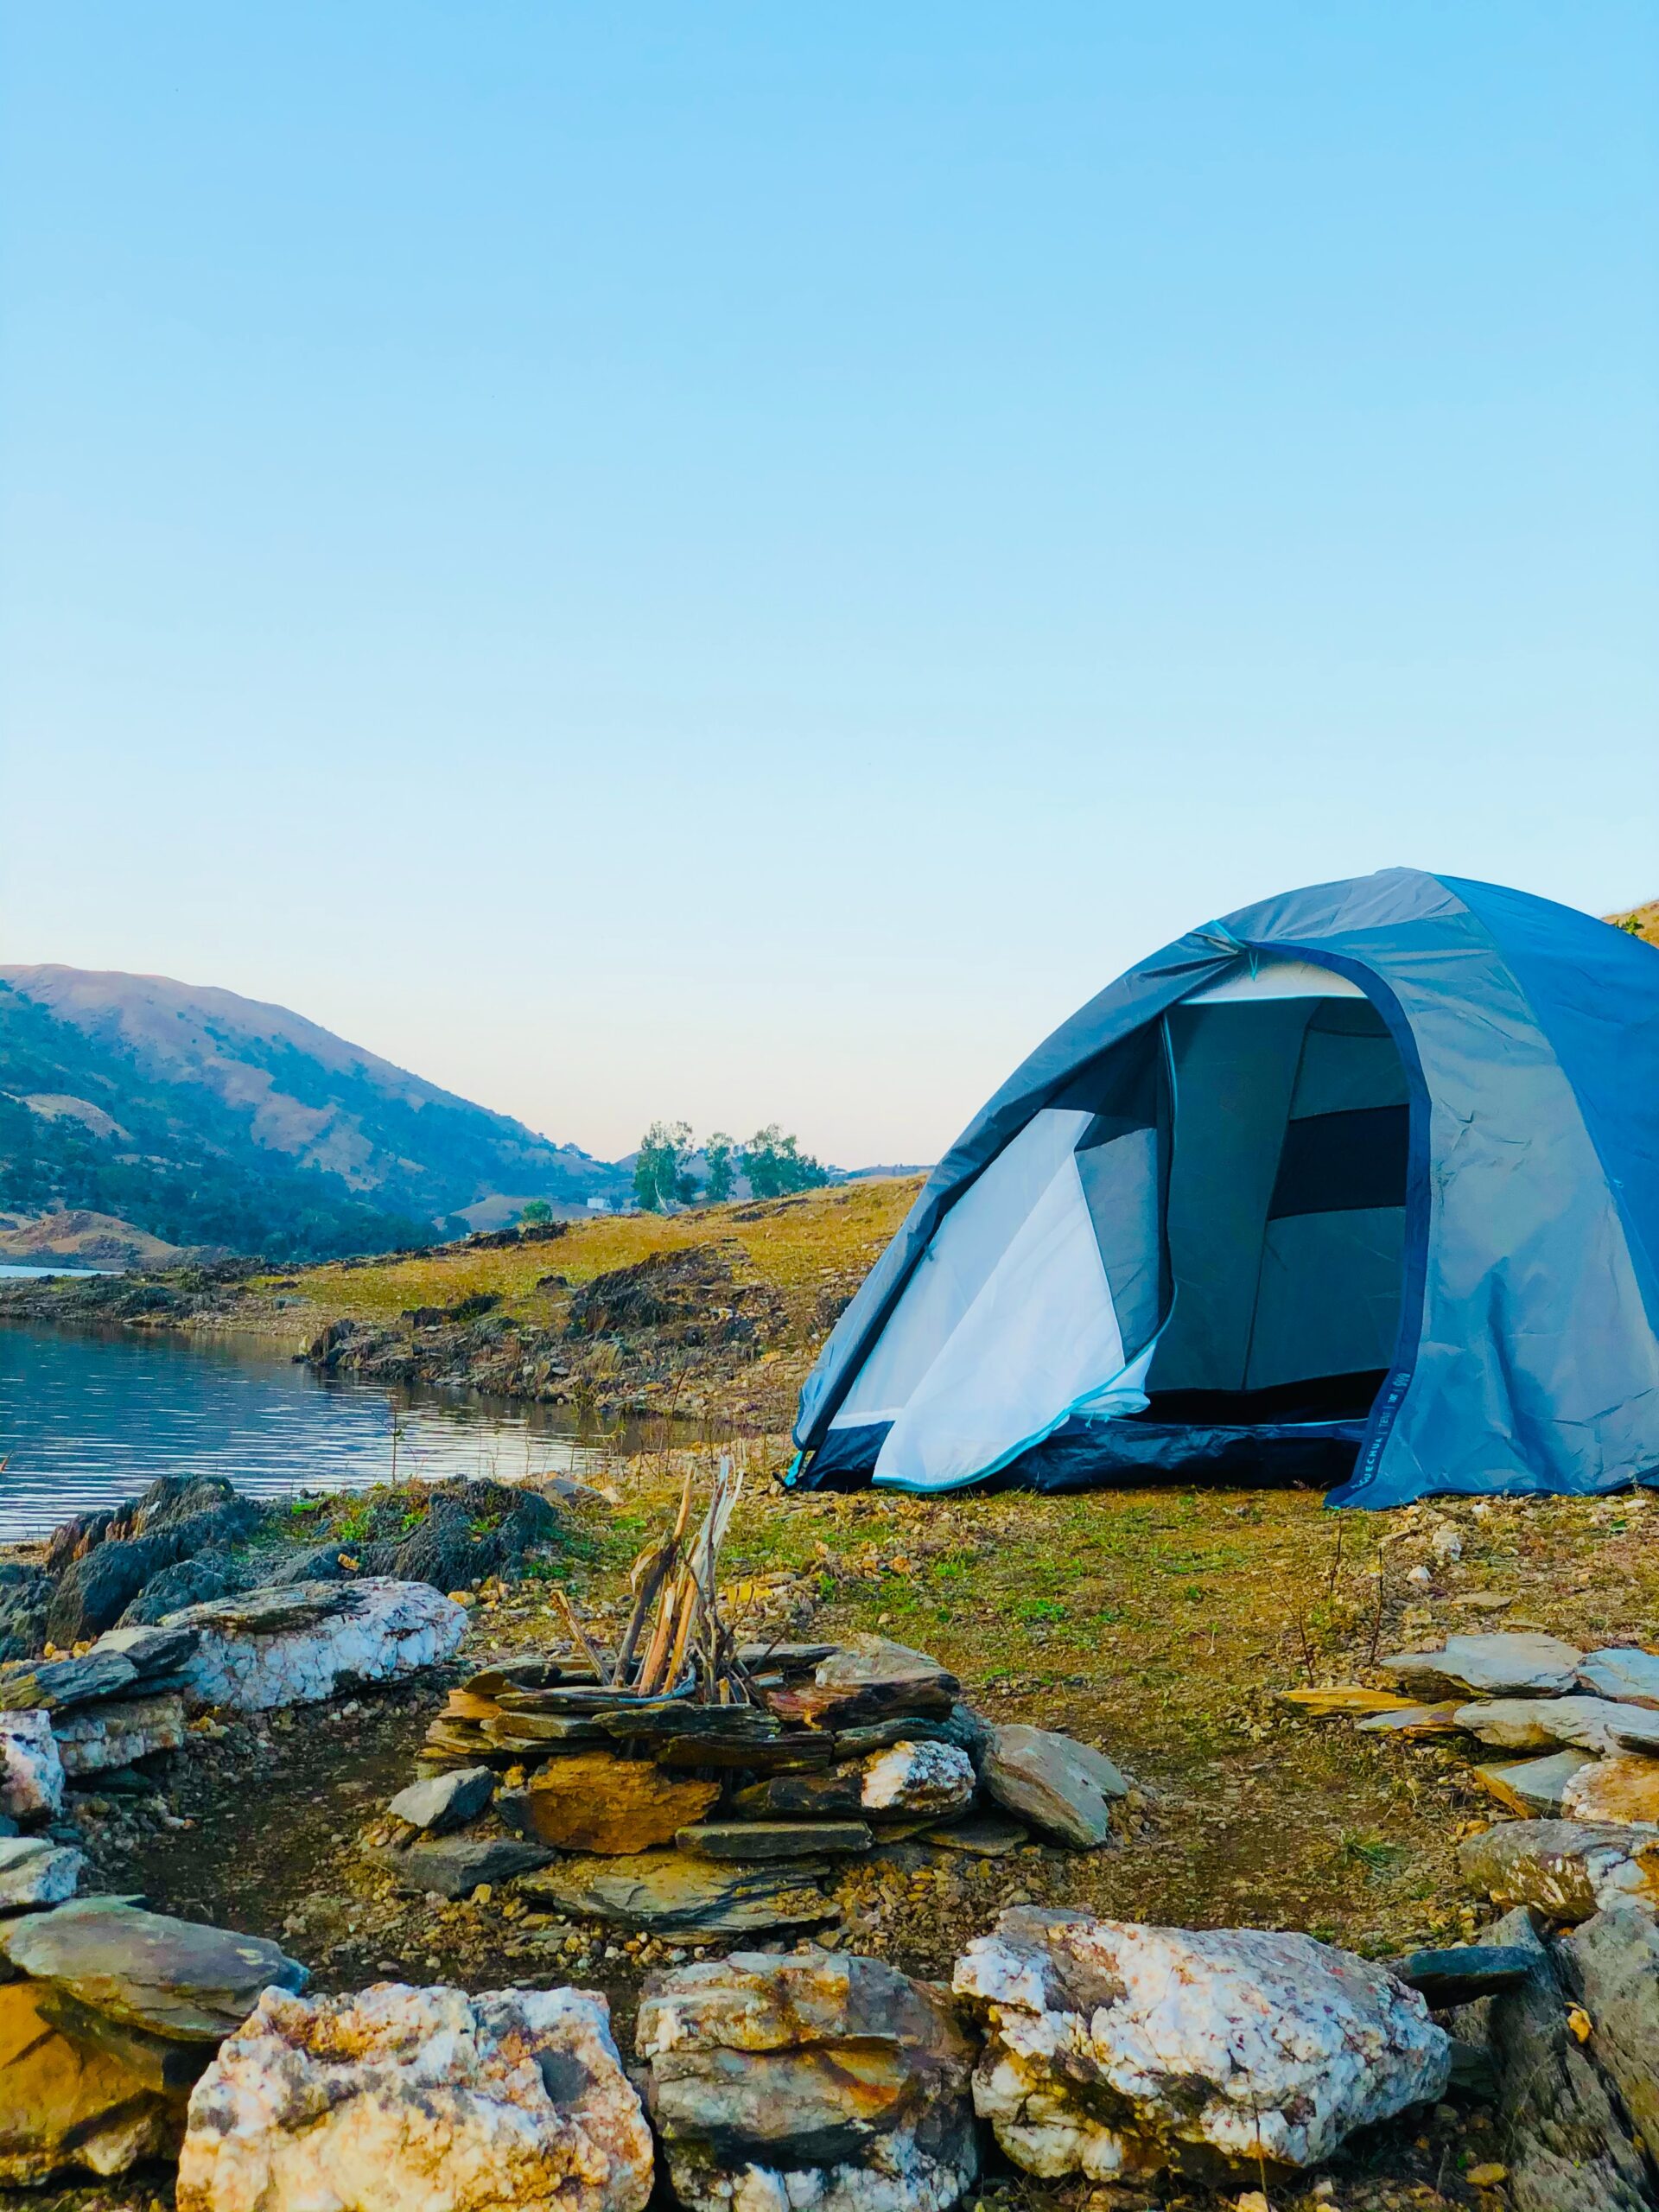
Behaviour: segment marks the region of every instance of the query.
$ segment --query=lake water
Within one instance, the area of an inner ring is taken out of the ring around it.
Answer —
[[[129,1498],[161,1474],[221,1474],[253,1496],[363,1487],[393,1473],[417,1478],[556,1471],[593,1479],[616,1450],[649,1440],[642,1428],[584,1428],[568,1410],[429,1390],[398,1389],[318,1375],[279,1351],[252,1344],[117,1329],[96,1333],[0,1325],[0,1541],[41,1535],[71,1514]]]

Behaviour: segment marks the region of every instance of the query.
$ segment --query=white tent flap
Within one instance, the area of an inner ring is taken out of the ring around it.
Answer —
[[[876,1484],[924,1491],[950,1489],[992,1473],[1057,1427],[1081,1402],[1101,1400],[1125,1365],[1120,1332],[1075,1156],[1069,1149],[894,1421],[881,1447],[874,1474]],[[1143,1402],[1130,1384],[1131,1402]]]

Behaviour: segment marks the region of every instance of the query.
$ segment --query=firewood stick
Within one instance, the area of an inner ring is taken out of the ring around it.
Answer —
[[[557,1593],[566,1618],[574,1633],[590,1660],[601,1683],[609,1683],[613,1679],[598,1651],[578,1618],[567,1592],[561,1587]]]
[[[698,1588],[695,1576],[689,1567],[683,1573],[680,1585],[678,1620],[663,1685],[664,1690],[671,1691],[677,1685],[684,1662],[686,1645],[698,1611]]]
[[[636,1574],[643,1565],[646,1570],[638,1584],[635,1602],[619,1650],[613,1679],[618,1686],[626,1687],[630,1666],[639,1636],[671,1565],[673,1555],[672,1544],[664,1539],[642,1554],[636,1563]]]
[[[679,1584],[671,1573],[665,1576],[658,1614],[652,1639],[637,1679],[636,1690],[640,1696],[652,1694],[659,1685],[662,1668],[670,1647]]]

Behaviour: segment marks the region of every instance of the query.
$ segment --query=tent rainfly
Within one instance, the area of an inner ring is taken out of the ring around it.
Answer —
[[[951,1147],[831,1335],[801,1395],[792,1480],[939,1491],[1000,1476],[1047,1491],[1158,1478],[1336,1482],[1332,1503],[1382,1507],[1434,1493],[1601,1492],[1659,1477],[1659,952],[1597,919],[1510,889],[1404,869],[1291,892],[1190,932],[1116,981],[1035,1050]]]

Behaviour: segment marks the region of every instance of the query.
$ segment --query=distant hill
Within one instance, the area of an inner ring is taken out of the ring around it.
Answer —
[[[295,1260],[390,1249],[486,1225],[534,1198],[575,1210],[593,1196],[618,1200],[630,1186],[626,1173],[447,1092],[283,1008],[162,978],[47,966],[0,967],[0,1211],[21,1217],[66,1208],[110,1216],[172,1246],[209,1246]]]

